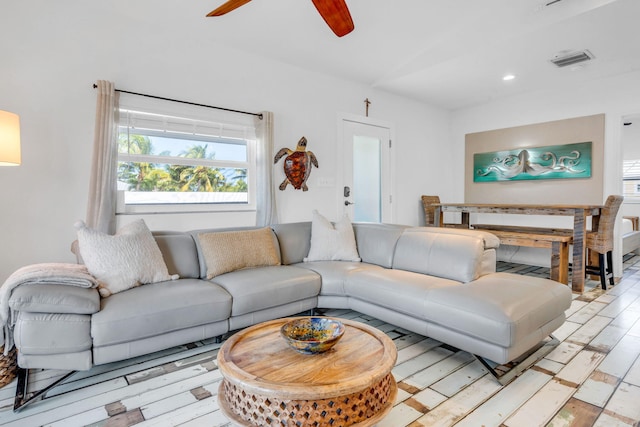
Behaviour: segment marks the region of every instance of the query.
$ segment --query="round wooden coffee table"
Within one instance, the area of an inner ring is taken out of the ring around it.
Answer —
[[[345,334],[333,348],[324,353],[312,355],[301,354],[291,349],[280,335],[280,327],[293,318],[285,318],[258,324],[241,331],[229,338],[220,349],[217,358],[218,366],[224,378],[220,385],[218,397],[220,408],[226,416],[239,425],[248,426],[356,426],[361,427],[374,425],[392,409],[398,388],[391,372],[396,360],[397,354],[394,342],[378,329],[354,321],[339,319],[345,326]]]

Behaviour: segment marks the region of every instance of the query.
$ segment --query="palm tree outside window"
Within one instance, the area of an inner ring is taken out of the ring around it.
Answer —
[[[226,131],[219,123],[209,123],[199,120],[120,109],[121,121],[118,128],[118,159],[117,180],[118,192],[122,194],[122,211],[141,206],[153,209],[158,206],[173,207],[187,206],[192,209],[196,206],[209,210],[219,210],[224,207],[236,209],[255,208],[255,138],[247,136],[230,126]]]

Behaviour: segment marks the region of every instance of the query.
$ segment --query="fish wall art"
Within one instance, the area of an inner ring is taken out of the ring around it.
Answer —
[[[500,151],[474,154],[474,182],[512,181],[525,180],[559,179],[576,178],[591,178],[592,154],[592,142],[582,142],[570,144],[550,146],[525,148],[505,151]]]

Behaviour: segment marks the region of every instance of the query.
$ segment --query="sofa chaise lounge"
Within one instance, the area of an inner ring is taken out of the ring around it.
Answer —
[[[323,308],[342,308],[355,310],[417,333],[425,335],[500,364],[512,361],[527,354],[563,323],[572,298],[569,287],[550,280],[496,272],[496,250],[500,241],[490,233],[472,230],[363,223],[352,224],[360,261],[304,261],[310,251],[312,222],[277,224],[267,229],[278,261],[273,265],[239,269],[210,277],[210,268],[202,236],[233,236],[259,230],[251,228],[153,233],[170,274],[181,278],[135,287],[102,299],[96,289],[59,285],[24,285],[13,289],[9,302],[15,321],[14,336],[18,354],[18,364],[23,374],[30,368],[87,370],[96,365],[112,362],[207,338],[217,337],[259,322]],[[218,257],[236,256],[222,251],[215,252]]]

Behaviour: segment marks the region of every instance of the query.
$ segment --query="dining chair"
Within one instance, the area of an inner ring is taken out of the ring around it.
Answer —
[[[586,265],[585,270],[586,274],[599,275],[602,289],[607,289],[607,280],[609,280],[610,286],[614,286],[613,263],[612,254],[614,243],[614,234],[613,234],[616,217],[624,198],[618,195],[610,195],[607,199],[604,206],[601,210],[598,224],[596,230],[587,232],[585,245],[586,247]],[[598,253],[598,265],[592,265],[592,252]]]

